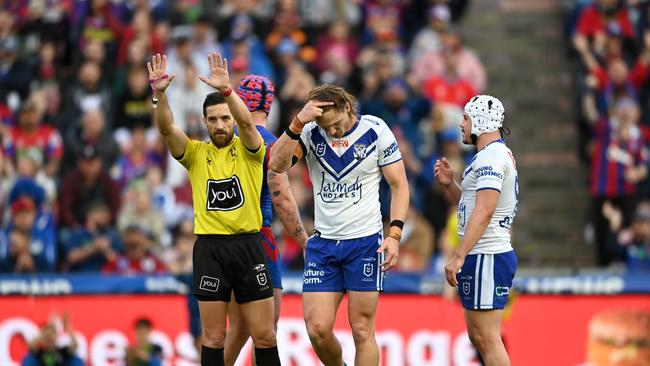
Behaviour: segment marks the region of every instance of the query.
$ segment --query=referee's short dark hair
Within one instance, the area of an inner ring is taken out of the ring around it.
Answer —
[[[211,106],[212,105],[216,105],[226,103],[225,97],[219,92],[214,92],[207,95],[203,103],[203,116],[207,118],[207,107]]]

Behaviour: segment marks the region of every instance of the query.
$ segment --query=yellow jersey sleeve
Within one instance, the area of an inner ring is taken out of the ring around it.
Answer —
[[[240,138],[236,138],[236,143],[240,145],[240,150],[244,152],[245,157],[252,162],[257,164],[262,165],[264,160],[266,148],[265,143],[259,131],[258,134],[261,144],[257,151],[253,152],[248,149],[243,143]]]
[[[185,151],[182,156],[178,161],[189,171],[193,165],[199,150],[203,142],[197,140],[189,139]]]

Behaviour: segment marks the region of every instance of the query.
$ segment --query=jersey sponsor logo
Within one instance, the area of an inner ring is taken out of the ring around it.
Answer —
[[[230,178],[219,180],[208,180],[207,185],[207,200],[206,209],[209,211],[228,211],[236,209],[242,206],[244,202],[244,196],[239,178],[235,175]]]
[[[347,140],[332,140],[331,143],[332,148],[345,148],[349,147],[349,141]]]
[[[362,197],[362,182],[361,184],[358,176],[353,183],[345,182],[338,182],[334,181],[326,182],[325,177],[325,173],[321,172],[322,177],[320,190],[317,194],[324,203],[339,203],[345,200],[353,200],[353,204],[358,203]]]
[[[323,157],[326,151],[326,144],[324,143],[318,143],[316,146],[316,150],[315,152],[316,156],[321,157]]]
[[[501,286],[497,286],[496,288],[495,286],[495,292],[496,296],[506,296],[508,295],[510,291],[510,287]]]
[[[199,289],[211,292],[217,292],[220,282],[220,280],[216,278],[208,276],[202,276],[200,283]]]
[[[382,155],[384,159],[390,156],[395,153],[398,149],[398,145],[396,141],[394,141],[390,146],[383,150]]]
[[[372,276],[374,269],[374,267],[372,263],[365,263],[363,266],[363,272],[364,276],[368,277]]]
[[[253,269],[258,272],[261,272],[265,270],[266,266],[265,264],[258,264],[254,266]]]
[[[476,170],[476,177],[479,178],[485,176],[491,176],[496,177],[500,179],[503,179],[503,175],[500,173],[494,170],[492,166],[483,166],[485,167],[481,167]]]
[[[357,160],[361,160],[365,159],[367,155],[366,151],[367,145],[363,144],[354,144],[353,149],[354,147],[354,158]]]
[[[318,284],[322,283],[322,277],[326,276],[325,275],[325,272],[321,270],[312,269],[308,269],[303,271],[303,280],[304,284]]]

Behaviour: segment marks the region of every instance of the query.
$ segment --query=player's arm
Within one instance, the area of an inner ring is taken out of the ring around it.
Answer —
[[[381,167],[382,173],[390,187],[391,191],[390,216],[391,223],[388,236],[387,236],[377,252],[381,252],[386,251],[386,256],[381,266],[384,271],[387,271],[396,265],[399,252],[399,243],[401,239],[403,224],[406,218],[410,202],[410,198],[409,187],[406,175],[404,164],[402,160],[397,161]]]
[[[262,139],[259,133],[255,127],[251,113],[238,95],[233,90],[230,84],[227,59],[222,59],[221,55],[215,52],[207,56],[210,69],[210,74],[208,78],[200,75],[199,79],[220,92],[224,96],[228,106],[238,126],[238,135],[245,147],[250,151],[254,152],[258,150],[262,143]]]
[[[303,250],[305,249],[308,236],[301,220],[300,213],[290,188],[289,180],[286,173],[277,173],[269,169],[267,172],[267,180],[276,214],[282,223],[285,229],[298,243]]]
[[[463,236],[455,252],[449,260],[451,262],[462,263],[451,273],[446,272],[447,280],[452,286],[457,286],[456,274],[468,254],[484,234],[490,222],[495,211],[500,194],[496,189],[489,188],[476,191],[476,204],[470,216]]]
[[[451,196],[453,202],[459,202],[461,195],[462,191],[459,183],[455,180],[453,168],[446,158],[443,157],[442,159],[436,161],[434,168],[434,173],[435,177],[440,184],[446,189]]]
[[[301,134],[305,126],[305,122],[313,121],[318,117],[322,116],[323,110],[321,107],[334,104],[331,102],[326,102],[309,100],[303,108],[293,120],[287,129],[278,139],[274,144],[272,153],[270,154],[269,165],[270,170],[279,173],[285,172],[299,160],[303,158],[306,153],[303,148],[299,143]]]
[[[151,62],[147,63],[149,74],[149,78],[154,94],[154,121],[159,131],[166,143],[173,158],[180,158],[185,152],[189,139],[185,133],[173,123],[173,116],[166,97],[165,91],[175,77],[173,73],[169,75],[166,74],[166,63],[167,65],[166,55],[155,54],[152,58]]]

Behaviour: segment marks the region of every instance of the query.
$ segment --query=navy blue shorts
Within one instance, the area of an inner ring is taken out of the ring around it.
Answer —
[[[363,238],[347,240],[337,240],[325,239],[318,236],[312,236],[307,243],[305,265],[303,276],[303,292],[343,292],[347,290],[358,291],[383,291],[384,274],[379,267],[384,259],[384,253],[377,253],[377,249],[381,246],[383,239],[382,232]]]
[[[458,285],[458,292],[464,308],[470,310],[504,309],[508,295],[512,287],[512,282],[517,269],[517,257],[514,251],[496,254],[475,254],[467,256],[461,270],[457,275]]]
[[[280,262],[280,255],[274,234],[270,226],[263,226],[260,232],[268,269],[271,277],[272,287],[278,289],[282,289],[282,277],[279,264]]]

